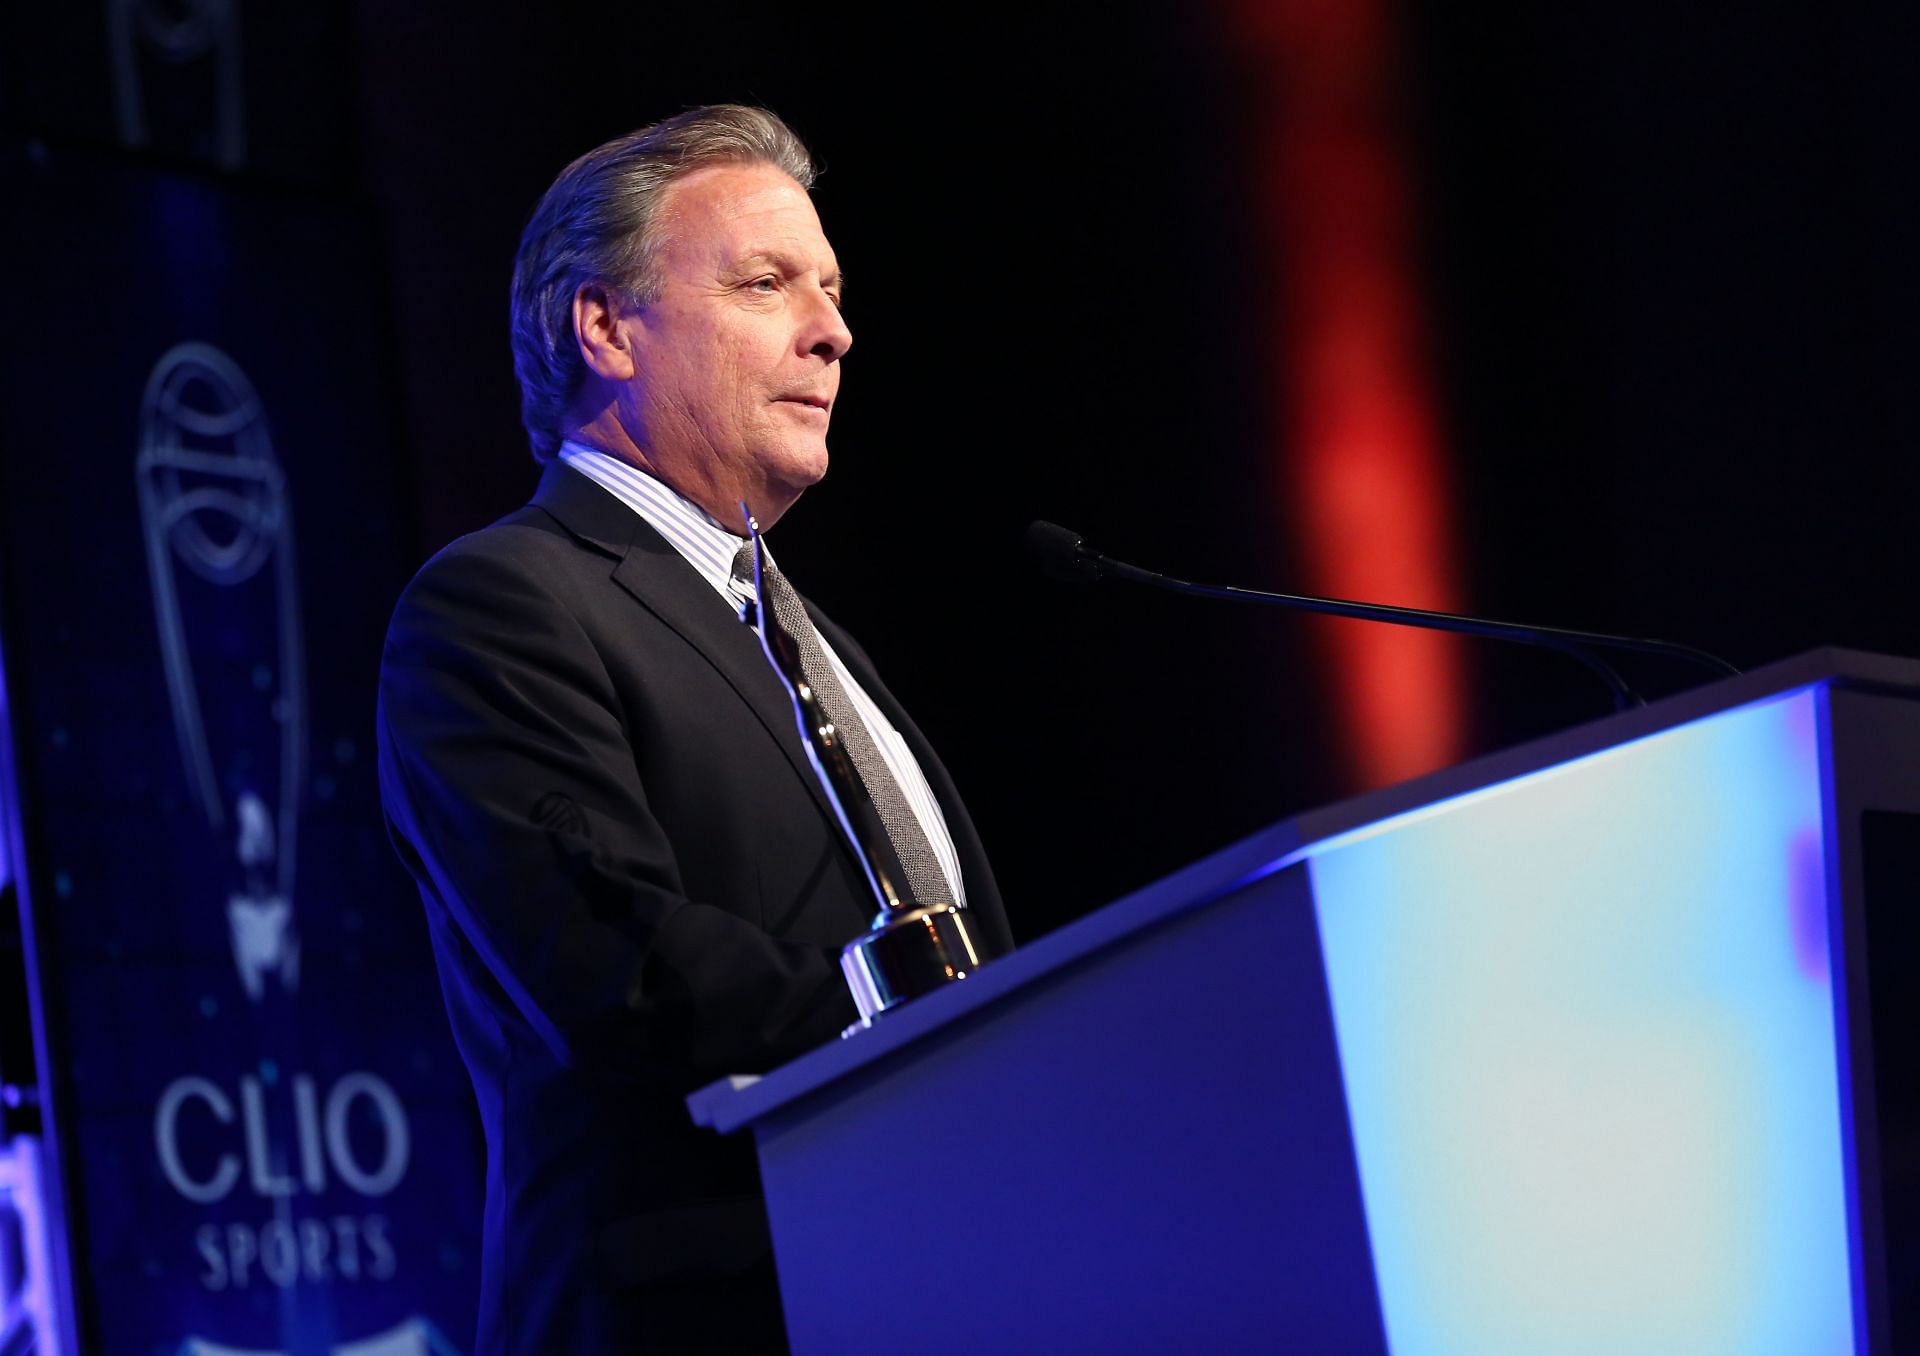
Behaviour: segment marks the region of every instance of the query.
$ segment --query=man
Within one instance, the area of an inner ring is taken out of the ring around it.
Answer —
[[[851,336],[840,313],[840,271],[807,195],[813,168],[794,134],[763,110],[724,106],[695,110],[595,149],[561,173],[521,238],[513,289],[513,339],[526,426],[545,471],[531,505],[439,553],[402,596],[389,633],[381,682],[381,781],[394,840],[424,897],[452,1023],[477,1091],[489,1146],[480,1348],[484,1352],[760,1351],[783,1343],[752,1145],[694,1129],[681,1102],[685,1092],[725,1073],[761,1071],[834,1036],[855,1016],[836,965],[839,948],[868,924],[877,907],[809,769],[788,698],[736,608],[753,586],[734,569],[745,506],[769,529],[827,469],[827,433]],[[851,639],[814,611],[817,634],[958,900],[1005,946],[1005,919],[984,854],[944,770]]]

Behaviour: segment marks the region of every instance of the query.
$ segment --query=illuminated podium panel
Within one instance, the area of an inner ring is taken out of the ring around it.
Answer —
[[[1906,1066],[1920,905],[1920,663],[1824,650],[1276,826],[1000,960],[965,982],[759,1079],[717,1083],[689,1100],[702,1123],[756,1135],[794,1351],[1295,1350],[1421,1354],[1895,1352],[1920,1340],[1908,1288],[1920,1110]]]

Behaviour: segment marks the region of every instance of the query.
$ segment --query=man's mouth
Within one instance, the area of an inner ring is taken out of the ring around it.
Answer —
[[[826,413],[830,407],[830,402],[824,397],[809,395],[793,395],[779,398],[780,402],[797,404]]]

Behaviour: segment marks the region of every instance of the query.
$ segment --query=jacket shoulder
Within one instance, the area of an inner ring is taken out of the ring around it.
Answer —
[[[508,563],[519,561],[531,564],[542,560],[567,558],[585,543],[538,504],[527,504],[486,526],[456,538],[435,552],[421,567],[415,577],[491,562]]]
[[[483,528],[461,536],[440,549],[420,567],[401,594],[394,611],[395,622],[424,604],[478,595],[491,598],[497,605],[533,595],[561,601],[569,592],[567,580],[596,576],[603,578],[618,560],[603,548],[581,540],[540,507],[529,504]]]

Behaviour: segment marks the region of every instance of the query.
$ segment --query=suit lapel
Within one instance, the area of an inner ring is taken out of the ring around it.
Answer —
[[[802,746],[792,701],[769,663],[754,633],[736,617],[707,581],[641,517],[589,479],[558,461],[548,466],[533,500],[577,537],[613,558],[611,580],[705,657],[738,694],[782,752],[852,858],[831,807]]]

